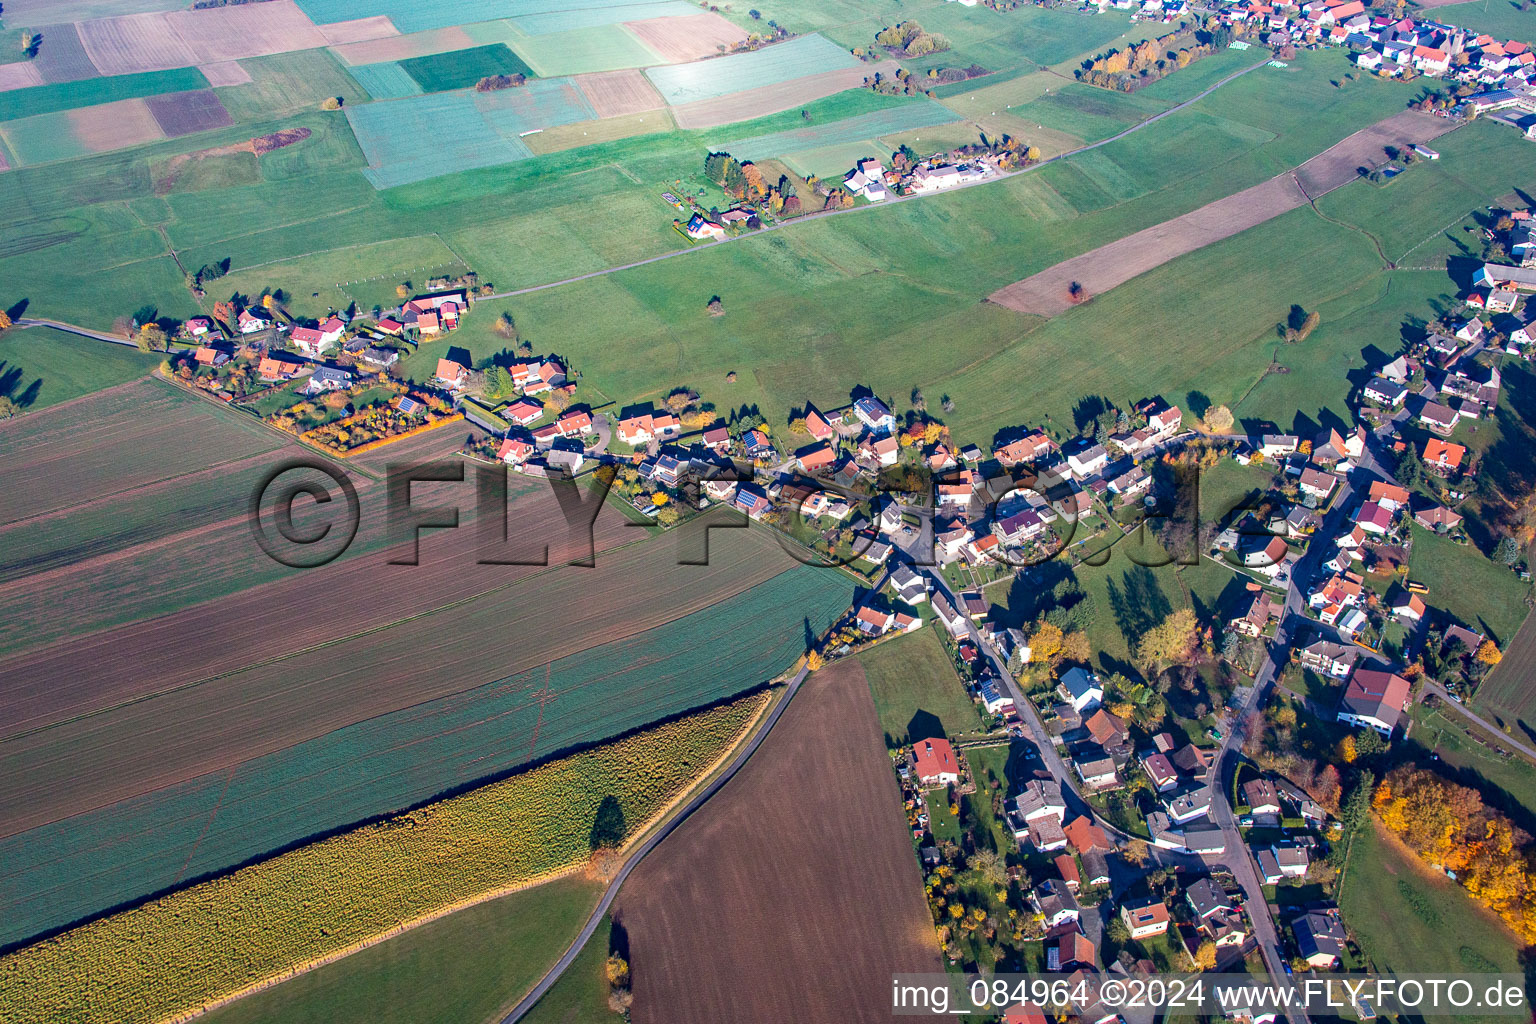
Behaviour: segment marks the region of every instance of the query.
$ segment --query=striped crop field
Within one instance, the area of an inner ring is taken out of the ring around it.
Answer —
[[[953,111],[934,101],[923,99],[882,110],[862,114],[821,125],[794,129],[736,140],[721,147],[739,160],[753,161],[795,152],[874,139],[893,133],[951,123],[961,119]]]
[[[577,866],[589,859],[600,826],[605,840],[618,846],[640,832],[727,753],[768,703],[765,692],[667,722],[627,738],[549,763],[520,775],[306,846],[63,933],[0,959],[0,989],[8,993],[0,1015],[8,1024],[38,1024],[65,1019],[112,1021],[164,1020],[366,942],[400,927]]]
[[[716,98],[729,94],[773,85],[793,79],[826,72],[858,67],[860,62],[844,49],[822,36],[811,34],[749,52],[682,64],[652,68],[645,72],[668,103],[674,105]]]

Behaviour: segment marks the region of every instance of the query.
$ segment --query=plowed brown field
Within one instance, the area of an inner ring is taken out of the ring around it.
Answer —
[[[680,17],[665,17],[626,22],[625,26],[668,63],[683,63],[717,55],[721,46],[730,47],[747,39],[747,33],[718,14],[712,12]]]
[[[666,104],[648,80],[640,71],[633,69],[576,76],[576,82],[600,119],[658,109]]]
[[[884,61],[861,67],[823,72],[764,87],[749,89],[723,96],[677,105],[671,109],[679,128],[692,129],[711,128],[791,109],[862,84],[865,78],[879,74],[889,77],[899,66],[895,61]]]
[[[634,995],[632,1018],[639,1024],[784,1024],[853,1024],[890,1021],[890,978],[895,972],[938,972],[941,968],[921,879],[863,669],[847,660],[810,676],[774,730],[738,775],[639,865],[620,893],[613,917],[627,931]]]

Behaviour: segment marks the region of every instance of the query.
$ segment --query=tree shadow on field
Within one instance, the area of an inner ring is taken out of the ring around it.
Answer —
[[[1140,566],[1124,573],[1120,585],[1111,579],[1106,582],[1109,601],[1117,626],[1132,650],[1142,635],[1169,615],[1172,609],[1161,583],[1149,568]]]
[[[625,816],[622,808],[616,797],[610,795],[604,797],[596,810],[590,836],[590,848],[593,850],[618,847],[623,841],[625,834]]]
[[[907,727],[907,743],[913,744],[929,739],[946,737],[947,733],[941,720],[931,712],[919,708],[910,720]]]
[[[22,298],[7,308],[6,312],[8,317],[14,322],[23,316],[30,303],[28,298]]]
[[[620,956],[627,964],[630,960],[630,945],[627,930],[616,914],[610,918],[609,951],[609,956]]]
[[[4,361],[0,361],[0,397],[8,398],[19,408],[24,409],[35,404],[43,382],[42,378],[35,379],[23,389],[21,385],[24,375],[24,368],[17,366],[8,366]]]

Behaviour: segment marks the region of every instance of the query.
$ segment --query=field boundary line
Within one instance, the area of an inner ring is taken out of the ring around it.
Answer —
[[[456,912],[576,874],[588,865],[578,860],[569,865],[459,901],[402,923],[384,932],[357,941],[344,948],[292,967],[283,972],[217,998],[201,1006],[160,1020],[157,1024],[183,1024],[228,1004],[329,964]],[[621,851],[633,848],[644,841],[680,803],[710,781],[750,736],[774,703],[772,692],[766,694],[757,709],[700,775],[649,816]],[[593,744],[588,749],[598,749],[614,741]]]

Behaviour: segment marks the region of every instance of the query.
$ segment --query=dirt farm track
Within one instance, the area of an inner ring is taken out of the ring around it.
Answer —
[[[612,917],[626,935],[634,981],[633,1020],[640,1024],[782,1024],[845,1024],[888,1020],[890,974],[941,970],[934,934],[896,785],[862,667],[850,660],[811,675],[758,753],[724,789],[640,864],[619,895]]]

